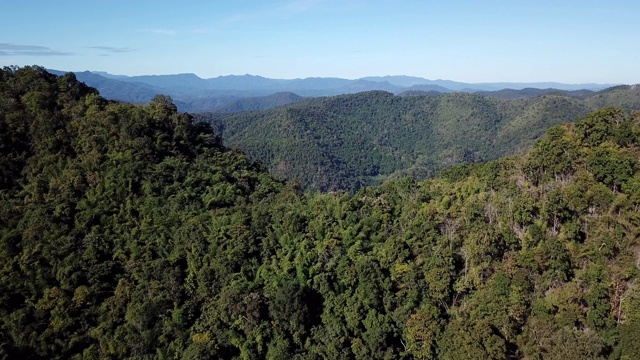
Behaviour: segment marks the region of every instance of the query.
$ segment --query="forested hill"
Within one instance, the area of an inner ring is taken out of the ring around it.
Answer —
[[[454,167],[429,180],[417,183],[407,178],[361,189],[355,194],[301,192],[298,187],[277,182],[240,153],[225,149],[208,126],[179,113],[167,97],[157,97],[146,106],[110,103],[69,75],[56,77],[37,67],[0,69],[0,359],[464,359],[640,359],[640,180],[640,114],[607,108],[547,131],[527,154],[481,164]]]
[[[0,358],[18,359],[123,358],[180,354],[193,344],[198,348],[196,319],[208,317],[203,306],[218,297],[221,286],[246,271],[254,271],[262,250],[256,240],[267,236],[265,224],[267,207],[258,204],[271,198],[282,186],[251,163],[243,154],[225,149],[207,123],[194,123],[189,115],[178,113],[168,97],[158,96],[146,106],[109,102],[69,74],[57,77],[38,67],[0,69]],[[207,347],[215,359],[214,347]]]
[[[434,174],[440,169],[464,162],[484,161],[519,152],[526,148],[549,127],[574,120],[596,109],[608,106],[620,107],[627,111],[640,109],[640,87],[621,86],[593,94],[582,99],[566,94],[547,94],[535,97],[506,100],[466,93],[458,93],[423,96],[395,96],[387,92],[377,91],[331,97],[306,99],[294,104],[260,112],[229,114],[195,114],[198,120],[211,122],[228,146],[238,147],[254,159],[258,159],[267,165],[275,176],[286,179],[296,179],[306,188],[321,190],[343,190],[354,191],[364,185],[378,184],[385,180],[408,175],[418,179],[423,179]]]

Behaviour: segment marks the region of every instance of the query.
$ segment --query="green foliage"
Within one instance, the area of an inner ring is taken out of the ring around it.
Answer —
[[[211,123],[229,145],[238,147],[266,165],[274,176],[300,182],[304,188],[323,191],[343,190],[351,192],[368,185],[378,185],[386,180],[409,176],[415,179],[424,179],[452,166],[480,162],[522,152],[549,128],[583,117],[593,110],[619,103],[616,99],[633,93],[635,101],[625,102],[625,110],[640,107],[636,89],[626,89],[609,96],[598,95],[600,100],[591,102],[592,96],[582,100],[567,94],[545,94],[525,99],[500,100],[475,94],[453,93],[431,96],[395,96],[380,90],[340,96],[304,99],[299,102],[269,110],[229,114],[196,114],[196,119]],[[565,176],[571,173],[578,140],[565,138],[563,127],[557,127],[546,134],[530,157],[527,173],[536,182],[542,177]],[[635,140],[628,122],[616,123],[625,116],[621,110],[607,108],[580,121],[578,134],[593,133],[594,139],[608,137],[603,132],[609,120],[615,123],[610,133],[622,146]]]
[[[418,183],[406,177],[350,194],[302,192],[297,184],[281,184],[240,152],[225,148],[208,124],[195,122],[189,115],[178,113],[168,97],[159,96],[145,106],[108,102],[70,76],[55,77],[36,67],[0,70],[0,163],[0,357],[32,359],[205,358],[238,359],[354,359],[634,359],[638,357],[637,333],[640,322],[639,258],[640,251],[638,118],[613,109],[589,115],[580,122],[550,129],[528,154],[481,164],[453,167],[438,176]],[[384,94],[331,98],[357,114],[375,115],[367,103],[393,107],[405,100]],[[471,121],[485,115],[466,112],[464,105],[477,100],[474,96],[461,95],[423,103]],[[291,108],[282,126],[306,126],[295,113],[305,108]],[[607,129],[631,129],[610,134]]]
[[[556,126],[549,129],[542,139],[538,140],[529,154],[529,159],[525,165],[525,169],[530,178],[536,183],[542,181],[552,178],[560,178],[565,177],[573,172],[573,165],[577,158],[577,146],[568,138],[566,129],[560,126]]]
[[[600,145],[606,141],[609,141],[614,143],[619,142],[622,146],[629,141],[631,129],[624,113],[621,109],[615,108],[605,108],[589,114],[585,117],[576,122],[575,129],[576,134],[582,143],[591,146],[596,146]]]
[[[636,162],[632,154],[624,150],[619,149],[614,145],[607,146],[603,144],[592,151],[587,160],[589,170],[594,174],[595,179],[611,187],[618,188],[624,185],[631,177],[635,170]]]

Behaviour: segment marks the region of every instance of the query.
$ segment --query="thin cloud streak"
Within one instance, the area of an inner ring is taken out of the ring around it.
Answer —
[[[121,47],[101,46],[92,46],[89,48],[93,49],[100,50],[112,53],[123,53],[137,51],[137,49],[130,48],[126,47]]]
[[[54,50],[48,47],[35,45],[25,45],[6,43],[0,43],[0,56],[67,56],[74,55],[74,53]]]

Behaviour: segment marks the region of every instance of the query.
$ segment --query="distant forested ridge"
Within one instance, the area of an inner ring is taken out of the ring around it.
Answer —
[[[168,97],[158,96],[145,106],[108,102],[69,74],[57,77],[38,67],[0,69],[0,359],[396,359],[640,359],[640,114],[607,107],[546,131],[525,154],[483,163],[455,166],[422,183],[404,178],[361,189],[355,194],[302,192],[297,185],[278,182],[241,153],[224,147],[210,126],[179,112]]]
[[[355,191],[363,186],[379,184],[385,180],[409,176],[420,179],[432,176],[439,170],[457,164],[490,160],[524,151],[549,127],[577,119],[596,109],[613,105],[628,111],[640,109],[640,87],[620,86],[581,97],[563,92],[544,93],[540,96],[505,100],[476,94],[460,93],[402,96],[380,91],[330,97],[305,99],[296,103],[270,110],[232,114],[197,114],[195,119],[210,122],[222,137],[226,145],[238,148],[267,165],[275,176],[286,179],[297,179],[303,187],[322,191],[337,190]]]

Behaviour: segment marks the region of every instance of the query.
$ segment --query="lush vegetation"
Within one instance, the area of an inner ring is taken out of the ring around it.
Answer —
[[[552,127],[527,154],[486,163],[453,167],[422,183],[405,178],[362,189],[355,194],[301,192],[298,186],[278,183],[240,153],[223,147],[209,125],[177,112],[169,98],[159,96],[145,106],[110,103],[69,75],[55,77],[36,67],[0,70],[0,354],[9,359],[117,359],[122,358],[241,359],[640,359],[640,273],[640,114],[609,108],[588,114],[575,123]]]
[[[569,91],[550,88],[546,89],[532,88],[526,88],[518,90],[506,88],[506,89],[491,91],[480,91],[474,92],[475,94],[503,99],[517,99],[533,97],[544,95],[564,95],[570,97],[585,99],[595,94],[595,92],[591,90],[575,90]]]
[[[596,109],[614,105],[627,111],[640,109],[640,87],[617,87],[580,99],[564,94],[547,94],[536,97],[506,100],[466,93],[456,93],[433,96],[397,96],[379,91],[332,97],[309,99],[287,106],[265,111],[229,115],[215,114],[197,114],[196,119],[211,122],[228,146],[238,147],[252,158],[264,162],[276,177],[299,181],[303,187],[322,191],[339,190],[355,191],[363,186],[379,184],[385,180],[410,176],[416,179],[426,179],[440,170],[457,164],[491,160],[523,151],[549,127],[574,120]]]
[[[228,103],[227,104],[216,109],[216,112],[223,113],[230,113],[246,111],[266,110],[280,106],[297,102],[303,99],[302,97],[290,92],[279,92],[267,96],[259,97],[242,98]]]

